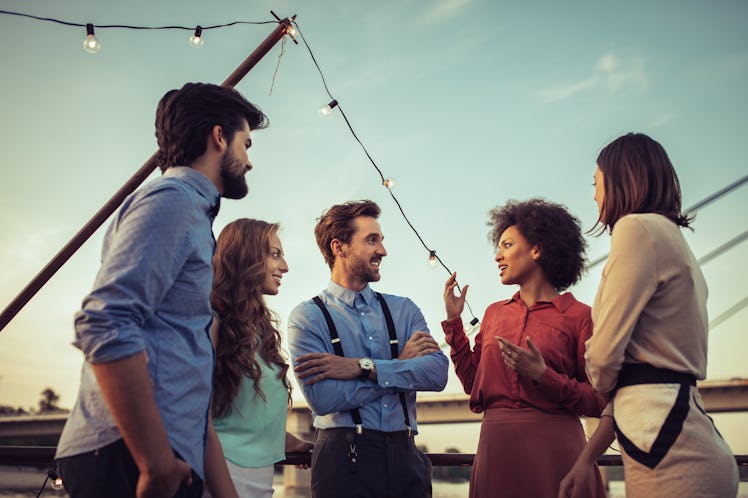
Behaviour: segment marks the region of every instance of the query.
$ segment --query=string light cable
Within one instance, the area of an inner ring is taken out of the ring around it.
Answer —
[[[86,37],[84,40],[84,47],[88,52],[95,53],[99,51],[100,45],[95,38],[94,29],[118,29],[141,30],[177,30],[188,31],[193,33],[188,40],[190,46],[197,48],[201,47],[204,43],[203,32],[209,30],[221,29],[241,25],[254,25],[277,24],[277,21],[235,21],[207,26],[198,25],[192,26],[173,25],[155,26],[146,26],[122,24],[99,24],[75,22],[12,11],[4,10],[0,10],[0,14],[22,17],[39,21],[55,23],[66,26],[82,28],[86,28]]]
[[[419,241],[429,254],[429,264],[436,266],[436,262],[444,268],[450,275],[453,273],[450,269],[439,256],[436,251],[428,246],[405,212],[400,202],[397,197],[393,192],[394,182],[393,178],[386,178],[380,168],[358,136],[338,100],[334,98],[328,86],[326,79],[314,54],[297,23],[294,20],[292,23],[295,27],[315,66],[319,74],[326,93],[331,100],[329,104],[320,109],[320,113],[324,115],[331,113],[334,108],[338,109],[351,134],[360,146],[379,176],[383,185],[396,205],[406,223],[416,236]],[[465,303],[472,318],[470,323],[474,330],[479,321],[475,316],[469,304],[466,299]],[[461,292],[459,283],[456,288]]]
[[[199,25],[195,26],[170,25],[154,26],[147,26],[123,24],[104,24],[82,23],[6,10],[0,10],[0,14],[22,17],[39,21],[55,23],[61,25],[86,29],[86,37],[84,41],[84,48],[87,52],[96,53],[101,49],[101,45],[95,37],[94,29],[167,30],[176,30],[189,31],[193,33],[189,39],[189,44],[194,47],[199,47],[203,45],[203,31],[219,29],[240,25],[252,25],[275,24],[279,21],[278,15],[271,11],[276,20],[272,21],[236,21],[206,26]],[[321,78],[325,90],[331,101],[327,108],[327,114],[337,106],[351,134],[361,147],[370,162],[380,177],[382,184],[387,190],[405,221],[428,253],[428,262],[433,268],[440,264],[449,274],[453,273],[439,256],[436,251],[428,246],[405,212],[399,200],[392,190],[394,186],[394,179],[385,177],[381,170],[351,125],[350,121],[337,100],[333,98],[324,75],[314,54],[296,22],[292,19],[291,23],[296,32],[288,32],[295,44],[299,42],[293,36],[299,34]],[[470,322],[474,330],[479,321],[475,316],[467,300],[466,305],[472,318]],[[461,292],[459,283],[456,288]]]

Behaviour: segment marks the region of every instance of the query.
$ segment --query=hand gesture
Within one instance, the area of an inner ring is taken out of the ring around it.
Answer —
[[[308,441],[303,440],[292,434],[286,431],[285,448],[286,453],[300,452],[310,452],[314,449],[314,444]],[[296,468],[302,470],[310,468],[308,464],[299,464],[295,466]]]
[[[528,346],[527,350],[511,343],[500,337],[496,336],[500,346],[505,364],[516,371],[521,375],[529,377],[538,382],[547,368],[541,352],[534,344],[528,336],[526,342]]]
[[[433,353],[440,351],[438,343],[426,332],[419,331],[414,333],[406,343],[399,355],[397,360],[403,360],[417,357]]]
[[[184,484],[188,486],[192,484],[191,469],[187,463],[180,459],[173,457],[173,462],[167,462],[165,466],[161,466],[155,469],[151,472],[146,471],[140,473],[137,485],[136,492],[137,498],[159,498],[165,496],[174,496],[181,485]]]
[[[443,298],[444,296],[445,307],[448,320],[459,317],[463,312],[467,292],[469,285],[465,285],[459,295],[455,295],[454,291],[458,285],[456,278],[456,272],[454,272],[448,279],[445,284]]]
[[[311,385],[323,380],[328,379],[348,380],[357,378],[361,373],[361,369],[356,358],[347,358],[328,353],[307,353],[297,358],[297,364],[295,371],[300,379],[303,379],[307,385]]]
[[[558,498],[580,498],[585,495],[585,485],[586,481],[589,477],[593,467],[578,460],[568,473],[561,481],[559,489]]]

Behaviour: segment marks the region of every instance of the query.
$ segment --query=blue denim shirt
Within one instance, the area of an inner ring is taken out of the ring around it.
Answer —
[[[85,354],[78,397],[62,433],[56,457],[61,458],[95,450],[113,442],[121,437],[97,385],[91,364],[114,361],[146,351],[156,401],[172,447],[202,477],[208,411],[212,387],[213,353],[208,333],[211,316],[209,297],[212,283],[212,256],[215,249],[212,226],[220,200],[216,187],[207,177],[188,167],[172,167],[162,176],[130,195],[117,213],[104,238],[101,266],[91,293],[84,298],[82,308],[75,316],[76,339],[73,344]]]
[[[447,383],[448,358],[441,352],[405,360],[391,359],[389,337],[381,305],[368,285],[360,292],[351,291],[330,281],[327,289],[320,294],[336,326],[345,356],[352,358],[371,357],[376,364],[377,380],[363,379],[344,380],[326,379],[310,386],[297,377],[304,395],[314,414],[314,426],[318,428],[353,427],[354,423],[348,409],[359,408],[364,428],[389,432],[405,429],[405,421],[398,393],[405,392],[412,429],[417,432],[416,413],[416,391],[442,391]],[[321,311],[312,300],[301,302],[290,314],[288,330],[291,359],[295,367],[297,357],[306,353],[319,352],[334,353],[327,325]],[[418,307],[408,298],[383,294],[393,318],[401,351],[409,338],[417,331],[429,332],[424,318]]]

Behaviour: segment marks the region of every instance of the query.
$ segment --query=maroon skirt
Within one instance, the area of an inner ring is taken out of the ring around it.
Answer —
[[[532,408],[509,409],[497,408],[484,411],[478,446],[471,475],[470,498],[557,498],[560,482],[569,471],[584,447],[586,440],[579,418],[570,414],[551,414]],[[599,471],[596,466],[592,478],[588,479],[585,498],[605,498],[606,494]]]

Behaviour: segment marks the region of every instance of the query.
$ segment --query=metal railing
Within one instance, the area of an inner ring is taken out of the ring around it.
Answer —
[[[54,466],[55,446],[0,446],[0,465],[11,466]],[[472,466],[475,454],[466,453],[428,453],[427,455],[433,466]],[[292,452],[286,454],[286,459],[279,463],[287,465],[311,464],[311,454],[306,452]],[[622,465],[621,455],[603,455],[597,459],[598,465],[605,467]],[[748,466],[748,455],[735,455],[736,463],[740,466]]]

